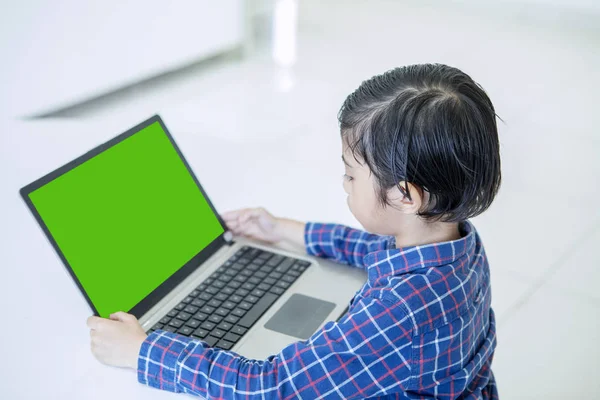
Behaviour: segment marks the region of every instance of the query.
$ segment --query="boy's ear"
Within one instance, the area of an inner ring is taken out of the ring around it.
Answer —
[[[404,213],[417,215],[423,203],[423,193],[413,184],[402,181],[398,185],[391,188],[387,191],[388,200],[393,207]],[[399,187],[400,186],[408,190],[410,197],[403,194]]]

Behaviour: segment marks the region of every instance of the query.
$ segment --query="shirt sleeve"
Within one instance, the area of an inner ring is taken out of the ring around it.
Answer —
[[[138,360],[138,379],[141,383],[157,388],[174,392],[183,392],[211,399],[294,399],[298,398],[349,399],[368,398],[407,389],[411,380],[412,328],[408,328],[407,316],[397,304],[391,306],[372,298],[364,298],[355,302],[346,316],[337,322],[328,322],[309,339],[291,344],[278,353],[263,360],[251,360],[232,352],[208,347],[206,343],[164,331],[157,331],[148,336],[141,348]]]
[[[372,234],[345,226],[341,225],[309,222],[305,226],[305,231],[304,235],[306,248],[308,254],[321,257],[334,259],[338,262],[364,268],[363,258],[367,253],[386,249],[390,241],[389,237]]]

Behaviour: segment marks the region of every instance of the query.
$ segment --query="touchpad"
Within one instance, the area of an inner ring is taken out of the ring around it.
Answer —
[[[335,307],[334,303],[321,300],[300,294],[293,294],[281,308],[273,316],[264,326],[265,328],[302,339],[307,339],[313,334]]]

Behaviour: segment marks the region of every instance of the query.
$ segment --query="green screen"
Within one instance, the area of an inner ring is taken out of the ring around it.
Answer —
[[[159,123],[155,122],[137,133],[32,192],[29,197],[100,315],[104,317],[119,310],[128,311],[221,234],[224,230]]]

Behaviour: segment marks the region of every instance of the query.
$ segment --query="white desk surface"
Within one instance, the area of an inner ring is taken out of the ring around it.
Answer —
[[[79,122],[45,120],[40,122],[0,121],[0,253],[2,257],[2,288],[0,292],[0,314],[3,322],[0,331],[0,397],[6,399],[98,399],[115,398],[148,400],[174,398],[172,394],[144,387],[138,383],[134,371],[108,367],[96,362],[89,349],[89,332],[84,322],[91,312],[50,244],[21,199],[18,189],[141,121]],[[239,132],[234,139],[207,135],[173,121],[165,121],[218,211],[240,207],[263,205],[276,214],[296,218],[354,223],[345,204],[345,195],[341,188],[342,167],[333,142],[325,146],[318,132],[299,138],[282,134],[281,138],[239,138]]]

